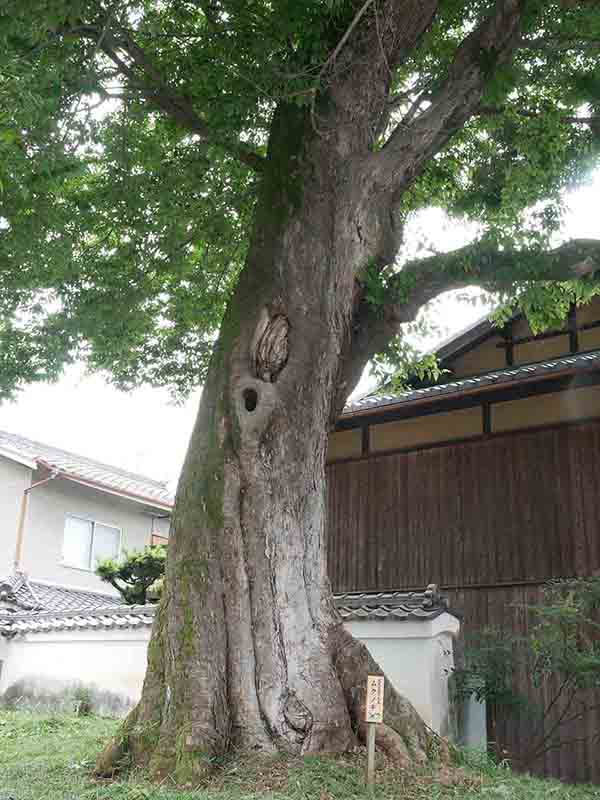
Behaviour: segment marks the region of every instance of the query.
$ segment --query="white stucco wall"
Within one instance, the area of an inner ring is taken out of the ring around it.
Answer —
[[[22,568],[32,578],[70,586],[97,590],[105,592],[111,589],[95,576],[92,570],[79,569],[64,565],[62,556],[65,519],[67,514],[74,514],[116,527],[122,530],[121,545],[122,550],[138,550],[150,543],[153,522],[151,508],[65,480],[56,479],[33,490],[30,495],[24,533]],[[155,520],[155,531],[161,523]]]
[[[0,456],[0,577],[9,575],[12,571],[15,552],[16,532],[21,501],[24,490],[30,485],[32,472],[30,468],[4,457]]]
[[[4,661],[0,682],[0,694],[17,681],[25,680],[50,689],[75,683],[89,684],[121,695],[133,704],[139,697],[145,672],[147,644],[150,636],[150,627],[129,629],[70,630],[47,633],[32,633],[7,640],[0,639],[0,660]],[[453,637],[458,631],[459,621],[447,613],[430,622],[410,622],[394,620],[354,622],[347,623],[347,629],[365,643],[396,688],[408,698],[430,726],[443,734],[447,733],[448,709],[447,670],[452,664]]]
[[[130,705],[138,699],[146,669],[146,656],[150,630],[146,627],[117,630],[71,630],[48,633],[36,633],[4,641],[4,653],[0,644],[0,659],[3,663],[0,679],[0,694],[13,684],[22,681],[57,691],[72,684],[92,685],[102,690],[107,690],[126,699]]]
[[[443,735],[447,735],[449,731],[449,711],[448,678],[454,664],[453,651],[453,639],[459,633],[460,622],[447,612],[430,621],[396,621],[388,619],[347,622],[348,630],[367,645],[373,656],[398,691],[408,698],[428,725]]]

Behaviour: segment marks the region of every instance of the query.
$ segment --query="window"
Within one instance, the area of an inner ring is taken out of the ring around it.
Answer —
[[[83,569],[94,569],[98,561],[110,558],[117,558],[120,550],[121,531],[117,528],[87,519],[69,515],[66,519],[65,526],[63,554],[63,561],[66,565]]]

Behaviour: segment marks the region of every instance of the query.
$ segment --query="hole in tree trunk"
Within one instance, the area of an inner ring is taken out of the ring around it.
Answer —
[[[258,396],[257,391],[251,388],[244,389],[243,395],[245,407],[248,412],[252,412],[256,409],[258,402]]]

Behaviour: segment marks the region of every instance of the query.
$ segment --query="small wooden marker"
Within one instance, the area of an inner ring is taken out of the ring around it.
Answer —
[[[367,724],[367,785],[372,786],[374,782],[375,754],[376,727],[378,723],[383,723],[384,685],[384,676],[368,675],[367,680],[366,705],[365,708],[365,720]]]

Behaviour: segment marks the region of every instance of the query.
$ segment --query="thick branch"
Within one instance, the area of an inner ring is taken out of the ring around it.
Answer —
[[[356,387],[367,364],[374,355],[384,350],[388,344],[398,332],[402,323],[411,321],[419,308],[411,310],[408,306],[401,308],[399,304],[391,303],[380,309],[375,308],[359,295],[354,313],[351,344],[348,352],[342,360],[342,365],[331,415],[332,425],[336,422],[342,411],[348,397]]]
[[[374,130],[378,128],[379,121],[386,112],[387,101],[394,70],[409,56],[434,20],[440,0],[384,0],[370,2],[356,3],[356,12],[350,24],[336,45],[320,73],[318,91],[327,90],[333,102],[333,114],[329,128],[340,136],[340,126],[350,125],[355,130],[359,127],[364,133],[364,145],[370,147]]]
[[[566,243],[551,251],[542,251],[537,249],[517,250],[500,250],[492,244],[478,242],[448,253],[439,254],[407,264],[390,283],[390,292],[408,293],[409,300],[416,295],[422,304],[443,292],[468,286],[501,286],[522,281],[562,281],[584,278],[600,271],[600,240],[577,239]]]
[[[355,307],[351,350],[345,360],[339,384],[339,396],[336,400],[336,412],[342,409],[345,400],[356,384],[369,360],[377,353],[382,351],[400,329],[401,324],[413,321],[421,308],[441,293],[473,286],[499,288],[523,281],[562,281],[587,278],[600,273],[600,240],[578,239],[569,242],[551,251],[527,250],[499,250],[490,244],[478,242],[448,253],[436,255],[409,263],[389,280],[387,286],[388,302],[382,306],[374,306],[366,301],[363,292],[358,292]]]
[[[524,0],[498,0],[494,10],[461,44],[448,71],[448,76],[440,87],[430,98],[431,105],[409,125],[401,122],[394,130],[381,152],[374,156],[374,167],[378,184],[384,188],[393,189],[398,196],[408,187],[421,171],[427,161],[441,149],[457,130],[463,127],[479,106],[482,96],[495,68],[509,61],[521,41],[520,25]]]

